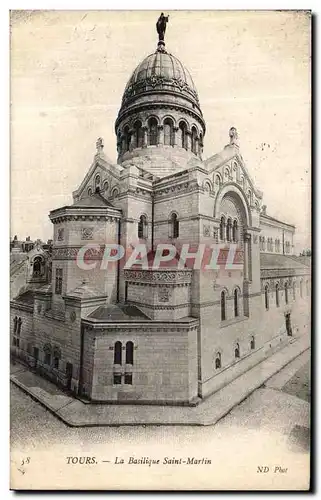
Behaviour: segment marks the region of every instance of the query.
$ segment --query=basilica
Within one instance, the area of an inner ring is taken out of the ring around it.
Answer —
[[[206,138],[206,125],[192,76],[182,62],[167,50],[164,39],[167,19],[164,15],[157,24],[158,42],[156,49],[138,64],[125,87],[115,126],[118,159],[115,165],[105,156],[103,138],[98,138],[92,163],[84,179],[72,195],[72,204],[51,210],[49,216],[54,228],[50,255],[40,248],[33,248],[26,260],[26,285],[11,298],[11,355],[84,401],[123,404],[196,405],[309,329],[310,287],[310,268],[294,255],[294,226],[269,215],[263,201],[263,194],[256,186],[242,157],[236,128],[232,125],[220,152],[203,159],[203,145]],[[127,253],[139,245],[145,245],[148,266],[130,265],[125,259],[115,259],[102,266],[102,253],[106,245],[116,245]],[[188,265],[201,246],[219,248],[218,266]],[[153,258],[159,245],[175,246],[176,254],[155,269]],[[189,258],[184,265],[179,265],[182,249],[187,243],[190,247]],[[235,246],[235,266],[226,264],[230,246]],[[85,256],[83,266],[79,259],[80,253]]]

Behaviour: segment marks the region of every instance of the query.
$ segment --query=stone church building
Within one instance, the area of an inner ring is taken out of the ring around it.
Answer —
[[[39,260],[37,280],[23,292],[11,299],[11,352],[45,377],[73,392],[78,397],[95,402],[174,404],[194,405],[263,360],[309,328],[310,290],[310,269],[293,255],[294,226],[267,214],[262,192],[257,188],[242,157],[235,127],[230,128],[227,142],[222,151],[203,159],[203,145],[206,138],[206,125],[193,79],[186,67],[166,49],[163,37],[159,36],[157,49],[140,62],[126,84],[115,126],[118,160],[115,165],[104,155],[103,139],[98,139],[92,164],[69,205],[52,210],[49,216],[53,226],[53,242],[49,274],[42,267],[44,261]],[[102,255],[106,244],[119,245],[128,253],[138,245],[146,245],[148,266],[129,265],[125,258],[103,265]],[[179,265],[183,244],[188,244],[195,254],[201,246],[219,245],[218,265],[214,268],[186,264]],[[176,246],[177,254],[156,269],[152,262],[159,244]],[[232,244],[236,247],[237,266],[227,265],[227,255]],[[78,255],[84,255],[82,266]]]

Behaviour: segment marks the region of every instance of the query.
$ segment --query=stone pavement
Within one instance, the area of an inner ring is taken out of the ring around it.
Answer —
[[[279,350],[212,395],[195,407],[142,405],[132,405],[88,404],[66,394],[50,382],[31,372],[21,364],[17,363],[12,367],[11,381],[42,404],[68,425],[78,427],[92,426],[143,425],[212,425],[229,413],[233,408],[240,403],[269,379],[266,385],[272,388],[283,383],[283,375],[279,375],[282,379],[272,378],[286,365],[293,361],[293,366],[289,371],[289,379],[293,370],[297,369],[294,359],[310,347],[310,338],[306,334],[298,338],[293,338],[284,348]]]

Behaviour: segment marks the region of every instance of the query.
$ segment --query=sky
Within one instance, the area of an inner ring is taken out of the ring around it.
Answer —
[[[160,12],[152,11],[18,11],[11,14],[11,236],[47,239],[52,237],[53,227],[48,217],[49,211],[72,202],[72,191],[77,189],[92,163],[97,138],[103,136],[106,156],[116,163],[116,140],[114,125],[126,84],[136,66],[149,54],[155,51],[157,43],[156,22]],[[164,13],[170,15],[165,38],[167,51],[175,55],[190,71],[197,89],[207,129],[204,139],[203,160],[218,152],[229,142],[228,131],[231,126],[236,126],[239,135],[240,151],[257,188],[263,191],[263,199],[268,214],[296,226],[295,248],[297,252],[310,247],[311,200],[310,15],[301,11],[176,11]]]

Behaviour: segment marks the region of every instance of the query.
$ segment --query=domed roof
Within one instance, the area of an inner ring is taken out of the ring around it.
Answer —
[[[192,101],[199,105],[198,95],[192,78],[189,72],[177,58],[171,54],[164,51],[157,51],[149,55],[136,67],[126,86],[123,97],[122,106],[124,106],[125,102],[138,95],[150,91],[160,90],[171,91],[182,93]]]

